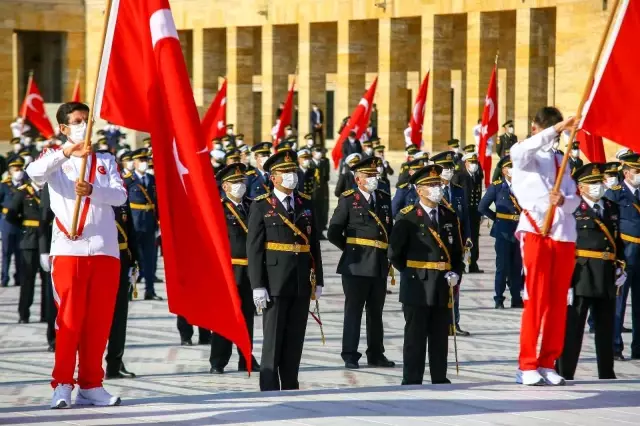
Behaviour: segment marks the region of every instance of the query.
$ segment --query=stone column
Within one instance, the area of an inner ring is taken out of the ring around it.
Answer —
[[[420,85],[427,72],[430,72],[429,83],[423,129],[424,150],[431,152],[433,151],[434,95],[433,97],[434,76],[432,70],[435,62],[434,55],[435,19],[435,13],[423,14],[421,18],[421,66]]]
[[[274,108],[274,89],[273,85],[274,79],[273,71],[274,67],[274,29],[272,25],[267,24],[262,26],[261,41],[261,62],[262,104],[261,108],[262,122],[262,135],[269,135],[275,122],[274,116],[277,106]]]
[[[254,50],[259,48],[255,44],[253,27],[227,27],[226,32],[226,55],[229,66],[227,73],[228,84],[227,89],[227,122],[234,124],[239,131],[245,134],[246,141],[253,136],[253,115],[254,110],[253,95],[254,55]]]
[[[312,43],[311,24],[306,22],[300,22],[298,25],[298,56],[299,62],[298,64],[297,87],[299,110],[298,131],[300,140],[310,131],[309,124],[310,104],[312,100],[311,90],[317,91],[317,81],[312,81],[312,66],[311,61]]]
[[[339,130],[342,119],[351,113],[349,109],[349,86],[351,69],[350,64],[350,24],[349,20],[345,18],[338,21],[337,40],[337,76],[335,96],[335,104],[334,127],[336,132]]]
[[[75,84],[77,72],[80,71],[80,77],[81,99],[85,102],[89,102],[93,97],[93,93],[86,92],[85,85],[86,78],[85,67],[85,34],[81,32],[68,32],[66,36],[65,67],[63,73],[64,76],[63,101],[71,99]]]
[[[193,29],[192,48],[192,59],[193,63],[192,80],[192,89],[193,89],[196,106],[204,108],[204,77],[205,73],[204,64],[204,28],[198,27]]]
[[[531,9],[518,9],[516,19],[516,80],[518,83],[515,88],[515,106],[514,123],[518,138],[521,139],[525,137],[530,126],[529,106],[530,90],[531,90],[529,85],[530,79],[531,33]]]

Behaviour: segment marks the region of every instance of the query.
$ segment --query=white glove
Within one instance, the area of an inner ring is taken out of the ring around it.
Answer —
[[[258,288],[253,290],[253,298],[254,304],[258,310],[265,309],[267,306],[267,304],[270,300],[269,295],[266,288]]]
[[[51,270],[51,262],[50,258],[49,253],[44,253],[40,254],[40,265],[42,269],[46,272],[50,272]]]
[[[319,300],[323,292],[323,286],[316,286],[315,289],[315,300]]]
[[[568,291],[567,300],[567,304],[568,306],[572,306],[573,305],[574,297],[574,289],[572,288],[571,287]]]
[[[445,277],[447,280],[450,287],[455,287],[458,283],[460,279],[459,275],[454,272],[448,272],[445,276]]]
[[[617,276],[615,283],[616,287],[621,288],[619,287],[623,286],[626,281],[627,278],[627,274],[620,268],[618,268],[616,272],[616,278]]]
[[[128,272],[129,280],[130,283],[133,284],[137,281],[138,273],[138,268],[136,267],[130,267]]]
[[[467,265],[471,264],[470,263],[471,255],[470,250],[464,250],[463,258],[463,262]]]

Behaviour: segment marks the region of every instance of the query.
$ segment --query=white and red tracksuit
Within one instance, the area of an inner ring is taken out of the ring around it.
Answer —
[[[71,227],[76,197],[74,184],[78,178],[82,159],[76,157],[66,158],[62,149],[47,149],[40,158],[29,165],[27,171],[30,178],[40,185],[47,183],[51,201],[51,208],[56,217],[51,245],[52,267],[51,275],[54,299],[58,307],[56,322],[57,337],[52,385],[65,384],[73,385],[77,353],[79,358],[77,383],[83,390],[101,386],[104,375],[102,360],[110,329],[119,281],[119,250],[116,224],[112,207],[124,204],[128,198],[112,155],[103,153],[91,154],[88,159],[85,180],[93,185],[91,196],[82,199],[76,239],[71,240],[67,233]]]
[[[524,296],[525,304],[521,326],[519,365],[522,372],[539,368],[553,368],[563,349],[565,328],[567,297],[575,264],[575,242],[577,238],[576,226],[573,213],[580,203],[580,198],[576,193],[576,186],[567,167],[562,181],[561,192],[564,197],[564,204],[556,208],[552,226],[547,237],[540,235],[545,216],[550,207],[549,196],[554,184],[562,158],[561,154],[554,153],[551,148],[558,133],[551,127],[513,146],[510,151],[513,166],[512,189],[523,209],[516,232],[521,244],[525,282]],[[542,328],[541,351],[537,354],[537,343]]]

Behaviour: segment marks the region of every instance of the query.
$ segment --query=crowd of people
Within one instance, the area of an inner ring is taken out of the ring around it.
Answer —
[[[362,355],[359,351],[362,315],[366,313],[366,361],[370,367],[393,368],[396,363],[385,356],[383,312],[389,279],[399,272],[399,296],[405,318],[402,384],[421,384],[428,364],[431,384],[450,383],[447,374],[449,336],[470,336],[460,325],[460,295],[464,274],[483,273],[478,264],[480,224],[489,219],[495,244],[495,309],[504,309],[508,287],[511,308],[523,310],[517,382],[527,385],[561,385],[574,378],[586,321],[595,334],[599,379],[615,379],[614,362],[624,360],[622,339],[624,314],[629,290],[640,281],[640,156],[626,149],[618,153],[618,162],[582,164],[576,143],[559,192],[552,190],[564,155],[559,149],[562,134],[576,127],[576,119],[564,119],[556,108],[542,108],[533,120],[531,136],[519,143],[510,120],[494,146],[501,157],[492,184],[483,191],[484,174],[474,145],[450,139],[448,150],[431,154],[408,144],[393,196],[388,176],[395,173],[384,157],[385,147],[372,131],[363,139],[351,132],[342,145],[343,166],[334,192],[338,199],[336,210],[329,216],[330,166],[319,130],[299,139],[290,128],[282,140],[256,143],[250,148],[229,124],[225,137],[212,141],[211,162],[221,197],[231,249],[231,261],[249,334],[253,341],[254,315],[263,315],[263,342],[260,362],[253,356],[251,369],[259,371],[261,391],[297,389],[310,301],[322,298],[324,279],[320,241],[325,239],[342,251],[337,267],[345,297],[341,356],[346,369],[359,369]],[[137,296],[136,283],[145,280],[144,300],[162,300],[155,292],[157,258],[161,247],[151,141],[131,152],[120,130],[111,125],[90,150],[84,146],[89,109],[82,103],[66,103],[56,114],[62,140],[35,146],[23,136],[17,136],[5,163],[9,175],[1,183],[3,264],[1,285],[8,286],[10,256],[16,257],[15,285],[20,285],[19,322],[29,322],[36,276],[39,272],[43,285],[40,320],[48,322],[49,350],[55,353],[52,408],[70,408],[72,388],[80,385],[76,404],[117,405],[121,400],[102,388],[102,379],[135,377],[123,364],[128,302]],[[197,343],[211,345],[210,373],[223,375],[232,355],[232,342],[201,327]],[[193,345],[193,326],[180,316],[176,319],[182,345]],[[639,310],[635,309],[631,359],[640,359]],[[76,235],[69,235],[76,196],[84,197]],[[84,182],[77,182],[81,160],[89,158]],[[551,227],[545,235],[545,215],[552,214]],[[249,369],[241,355],[236,369]],[[77,381],[74,377],[77,356],[80,360]],[[105,373],[101,358],[107,346]]]

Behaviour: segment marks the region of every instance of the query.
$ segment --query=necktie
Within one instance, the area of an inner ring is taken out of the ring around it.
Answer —
[[[285,204],[287,208],[287,213],[289,217],[290,220],[294,219],[293,218],[293,213],[294,213],[293,209],[291,205],[292,197],[290,196],[286,196],[285,199]]]
[[[638,189],[636,189],[634,193],[636,200],[640,200],[640,190]]]
[[[242,204],[243,203],[241,203],[237,205],[237,210],[244,216],[246,216],[246,213],[244,208]]]
[[[444,197],[447,202],[449,202],[451,201],[450,198],[449,186],[448,185],[444,187]]]
[[[602,216],[601,211],[601,206],[598,204],[594,204],[593,208],[597,216],[600,217]]]
[[[371,211],[375,211],[375,200],[373,194],[371,194],[371,199],[370,197],[369,203]]]
[[[148,176],[144,175],[142,177],[142,182],[144,187],[147,188],[147,177]]]
[[[432,222],[436,227],[436,229],[438,224],[437,220],[437,216],[436,209],[432,209],[429,213],[429,216]]]

